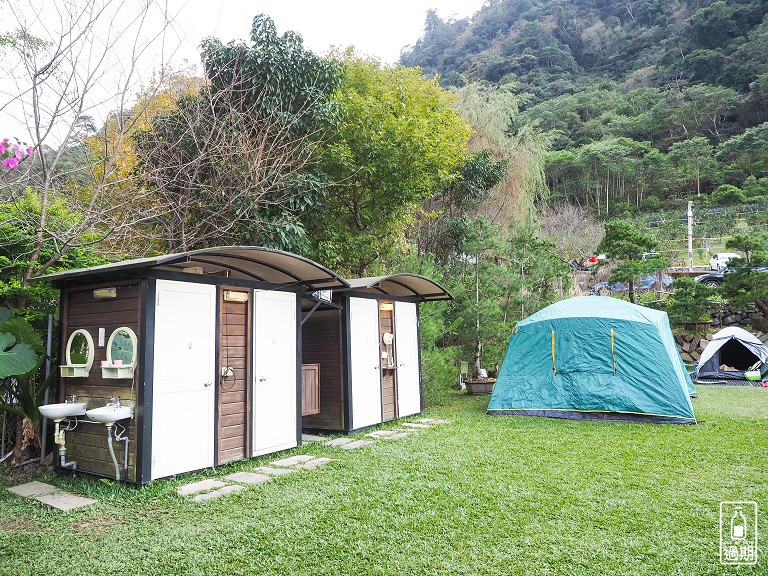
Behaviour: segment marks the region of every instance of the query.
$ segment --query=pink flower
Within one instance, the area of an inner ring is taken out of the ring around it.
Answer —
[[[7,148],[7,144],[4,142],[0,142],[0,156],[5,154]]]
[[[14,151],[16,159],[20,161],[24,158],[24,154],[22,148],[17,143],[14,147],[15,149]]]
[[[14,157],[9,157],[11,158],[6,158],[2,163],[3,166],[9,169],[15,169],[17,168],[19,164],[19,160],[18,159]]]
[[[33,154],[33,148],[29,147],[26,149],[26,153],[29,157],[30,156]]]

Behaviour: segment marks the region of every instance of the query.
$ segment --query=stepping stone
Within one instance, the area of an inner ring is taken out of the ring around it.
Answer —
[[[9,488],[7,490],[20,496],[31,498],[38,496],[50,494],[63,491],[59,488],[49,484],[37,481],[32,481],[15,487]]]
[[[403,432],[398,432],[390,436],[383,437],[387,440],[400,439],[408,436],[412,434],[411,433],[410,431],[401,431]]]
[[[228,485],[221,488],[203,494],[199,494],[195,496],[193,500],[196,502],[200,502],[216,498],[243,490],[245,486],[235,485]]]
[[[311,470],[324,465],[333,460],[329,458],[320,457],[307,462],[296,467],[305,470]]]
[[[247,472],[236,472],[225,477],[226,480],[234,482],[238,482],[251,485],[260,484],[269,481],[272,477],[267,475]]]
[[[395,432],[391,430],[378,430],[380,431],[376,431],[366,434],[366,436],[374,438],[378,438],[390,436],[394,434],[395,434]]]
[[[287,467],[294,466],[298,464],[306,462],[315,458],[314,456],[306,455],[298,455],[280,460],[271,462],[271,466],[278,466]]]
[[[255,469],[255,472],[271,476],[278,476],[286,474],[294,473],[298,470],[287,468],[275,468],[267,466],[262,466]]]
[[[178,488],[178,495],[185,496],[196,493],[226,486],[226,485],[223,481],[209,479],[185,485]]]
[[[402,426],[410,428],[423,429],[427,429],[431,427],[429,425],[410,422],[407,422],[402,424]]]
[[[362,440],[358,440],[341,445],[341,448],[345,450],[352,450],[372,443],[372,441]]]
[[[342,437],[327,441],[325,444],[331,446],[342,446],[349,443],[353,442],[354,441],[350,438]]]
[[[322,442],[322,441],[326,440],[326,438],[321,436],[309,434],[302,434],[302,443]]]
[[[44,504],[63,511],[68,511],[93,504],[97,502],[95,499],[87,498],[63,491],[41,495],[34,498]]]

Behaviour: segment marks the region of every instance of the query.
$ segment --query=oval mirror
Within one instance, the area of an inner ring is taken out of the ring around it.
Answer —
[[[115,360],[124,366],[133,366],[136,360],[137,346],[137,338],[133,330],[127,327],[121,327],[113,331],[108,341],[107,348],[107,355],[110,365],[115,365]]]
[[[94,357],[94,345],[92,337],[86,330],[78,329],[71,334],[67,342],[66,349],[66,357],[67,365],[74,366],[84,366],[89,371],[93,363]]]

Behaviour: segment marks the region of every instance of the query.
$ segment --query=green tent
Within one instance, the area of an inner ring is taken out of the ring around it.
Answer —
[[[587,296],[560,301],[520,321],[515,328],[488,406],[488,414],[516,414],[581,419],[598,419],[696,424],[689,395],[695,395],[695,390],[677,350],[666,313],[609,297]]]

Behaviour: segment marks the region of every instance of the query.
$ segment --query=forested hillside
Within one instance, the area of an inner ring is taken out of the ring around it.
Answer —
[[[519,110],[510,127],[512,134],[533,126],[551,137],[551,150],[544,161],[551,198],[562,198],[609,215],[644,207],[654,209],[669,199],[703,195],[716,204],[750,201],[768,195],[768,5],[757,0],[680,1],[492,0],[470,19],[443,22],[433,11],[427,15],[425,36],[402,54],[402,64],[421,67],[425,74],[439,73],[444,86],[458,86],[479,81],[512,88],[519,98]]]

